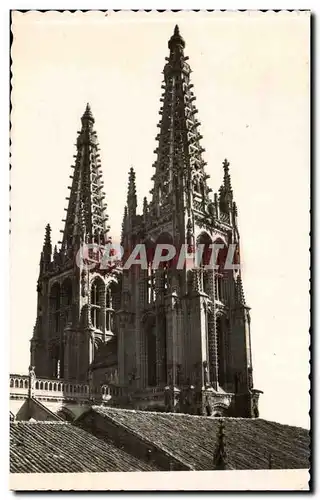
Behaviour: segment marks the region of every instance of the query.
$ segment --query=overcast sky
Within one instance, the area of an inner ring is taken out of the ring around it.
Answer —
[[[244,287],[247,301],[252,308],[252,337],[254,380],[255,387],[264,391],[260,405],[260,417],[292,425],[309,426],[309,363],[309,128],[309,18],[307,13],[137,13],[85,13],[15,13],[13,19],[12,166],[11,313],[11,373],[26,373],[29,362],[29,343],[36,317],[36,284],[45,225],[51,222],[53,243],[61,238],[62,222],[75,150],[74,145],[86,104],[90,102],[96,121],[113,241],[119,238],[126,195],[128,169],[133,165],[136,170],[139,204],[152,187],[151,179],[160,103],[162,72],[168,51],[167,43],[177,22],[186,43],[185,54],[189,56],[201,130],[211,188],[216,192],[222,179],[222,160],[229,159],[234,193],[239,212]]]

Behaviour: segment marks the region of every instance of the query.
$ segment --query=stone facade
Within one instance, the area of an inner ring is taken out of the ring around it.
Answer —
[[[191,70],[184,53],[185,44],[177,26],[169,42],[169,56],[164,68],[163,94],[161,100],[158,141],[150,202],[144,197],[142,214],[137,213],[136,177],[134,170],[130,169],[127,202],[124,212],[121,243],[124,249],[124,261],[106,270],[95,264],[89,267],[76,257],[83,244],[105,246],[110,240],[102,189],[103,183],[93,116],[88,105],[82,119],[82,127],[78,136],[73,178],[62,240],[52,253],[50,230],[48,225],[39,267],[37,320],[31,344],[31,363],[38,377],[59,378],[96,387],[108,383],[113,389],[110,405],[203,415],[257,417],[259,392],[253,388],[250,330],[250,310],[245,300],[240,269],[226,269],[224,265],[230,244],[236,249],[232,263],[240,264],[240,241],[236,206],[232,188],[228,160],[223,161],[223,179],[219,191],[212,197],[202,155],[203,151],[190,75]],[[155,249],[171,244],[180,256],[183,249],[188,253],[202,245],[204,251],[200,266],[186,265],[180,269],[176,258],[155,270],[153,263]],[[145,249],[148,261],[146,266],[133,265],[128,268],[122,264],[138,245]],[[210,244],[220,244],[217,269],[209,265]],[[91,249],[90,263],[99,256]]]

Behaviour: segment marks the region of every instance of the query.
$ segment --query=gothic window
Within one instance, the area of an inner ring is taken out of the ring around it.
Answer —
[[[104,301],[103,294],[105,293],[104,284],[100,278],[96,278],[93,282],[91,286],[91,296],[90,294],[91,299],[90,304],[91,322],[93,327],[102,331],[103,325],[102,305]]]
[[[61,289],[61,303],[63,310],[63,319],[64,323],[62,327],[66,326],[66,323],[71,320],[71,315],[72,293],[72,283],[70,279],[71,278],[66,278],[62,284]]]
[[[215,297],[217,301],[223,302],[223,278],[222,274],[216,273],[215,276]]]
[[[151,261],[148,265],[147,288],[148,286],[148,304],[152,304],[154,302],[155,298],[155,273],[153,269],[152,270],[152,265]]]
[[[60,326],[61,304],[61,292],[59,283],[55,283],[52,287],[50,292],[51,304],[52,318],[53,332],[58,333],[60,330]]]
[[[156,334],[155,325],[147,329],[147,356],[148,368],[147,372],[148,376],[148,386],[156,386],[156,363],[157,359],[156,352]]]
[[[107,288],[106,295],[106,329],[113,332],[115,328],[114,322],[115,306],[115,291],[113,286],[112,285]]]
[[[203,292],[207,294],[208,296],[212,296],[213,295],[213,291],[212,287],[213,283],[213,270],[204,270],[203,273]]]

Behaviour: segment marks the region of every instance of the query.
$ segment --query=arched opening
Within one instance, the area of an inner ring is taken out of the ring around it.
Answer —
[[[200,268],[201,272],[201,281],[202,291],[212,298],[214,290],[213,286],[214,266],[214,255],[212,255],[212,240],[208,233],[204,232],[199,235],[197,239],[197,263]],[[208,270],[208,265],[210,267]]]
[[[40,382],[40,390],[43,390],[43,382]]]
[[[171,260],[165,260],[158,263],[154,262],[155,269],[153,269],[154,274],[155,288],[155,298],[158,299],[163,300],[165,295],[167,294],[170,287],[171,281],[171,271],[176,263],[177,256],[175,255],[169,259]],[[173,239],[170,233],[165,232],[161,234],[156,241],[155,248],[161,248],[160,245],[168,245],[173,246]],[[161,249],[161,257],[165,257],[170,255],[170,251],[166,246]]]
[[[52,375],[54,378],[58,378],[58,379],[63,377],[63,364],[62,355],[63,355],[62,351],[61,342],[59,345],[55,345],[52,349]]]
[[[19,384],[19,388],[23,388],[23,380],[20,380]]]
[[[156,386],[157,380],[157,375],[156,371],[157,363],[157,352],[156,331],[155,316],[149,316],[146,320],[144,327],[145,331],[146,348],[147,366],[147,384],[150,388]]]
[[[10,379],[10,386],[11,388],[14,387],[14,383],[13,379]]]
[[[64,312],[63,316],[64,320],[64,327],[71,319],[71,308],[73,295],[72,292],[72,283],[70,278],[68,278],[63,281],[61,288],[61,297],[62,305]]]
[[[119,300],[119,293],[117,283],[112,282],[107,286],[106,293],[106,330],[115,333],[116,329],[115,316],[115,311],[120,307]]]
[[[145,279],[145,301],[146,305],[154,303],[156,297],[155,292],[155,272],[152,267],[153,259],[154,259],[155,245],[154,241],[150,240],[146,240],[143,244],[145,245],[147,260],[147,270],[140,272],[144,273]]]
[[[225,291],[225,283],[227,275],[226,265],[225,267],[227,257],[228,249],[224,241],[220,237],[214,241],[214,245],[217,245],[216,260],[215,265],[218,267],[215,271],[215,299],[218,301],[223,302],[226,300]]]
[[[25,380],[24,383],[24,388],[26,388],[27,390],[28,386],[28,380]]]
[[[60,327],[61,305],[61,291],[60,284],[57,282],[52,285],[50,292],[50,304],[52,319],[53,332],[56,334],[60,332]]]
[[[105,284],[101,278],[98,277],[93,280],[91,287],[90,304],[91,323],[93,327],[99,330],[103,330],[103,317],[102,310],[104,303]]]

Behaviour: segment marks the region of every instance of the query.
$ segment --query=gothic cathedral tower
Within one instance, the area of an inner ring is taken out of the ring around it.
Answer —
[[[114,373],[114,359],[110,368],[110,359],[116,351],[116,327],[114,315],[115,309],[119,307],[119,274],[117,269],[110,270],[94,264],[99,254],[95,249],[109,242],[106,209],[97,136],[93,128],[95,120],[88,104],[81,119],[82,127],[76,142],[77,152],[73,169],[72,181],[64,225],[63,235],[59,251],[55,245],[52,253],[51,234],[50,225],[46,227],[45,239],[40,261],[40,270],[37,288],[38,297],[37,306],[37,318],[31,343],[31,365],[34,366],[37,377],[60,378],[79,383],[87,383],[93,373],[97,373],[99,381],[99,371],[105,375],[111,368]],[[80,251],[85,248],[89,249],[89,254],[83,257]]]
[[[253,389],[249,308],[245,302],[240,269],[227,269],[221,264],[231,243],[236,248],[235,261],[240,263],[237,209],[234,199],[227,160],[223,163],[223,181],[218,193],[211,198],[200,141],[202,137],[198,130],[197,110],[190,80],[191,69],[184,54],[185,43],[177,26],[168,44],[170,53],[164,68],[163,94],[161,100],[159,129],[151,202],[144,198],[142,215],[137,214],[136,180],[134,170],[130,170],[128,194],[123,223],[122,242],[126,257],[139,243],[147,247],[148,266],[135,265],[123,270],[121,307],[118,313],[118,361],[119,383],[128,393],[128,400],[132,407],[211,415],[258,416],[259,391]],[[200,267],[185,266],[180,270],[174,261],[155,270],[151,257],[159,244],[174,246],[178,254],[181,248],[196,248],[202,244],[208,250],[212,243],[220,245],[217,269],[208,267],[208,256],[205,251]]]

